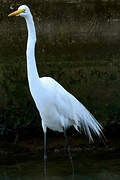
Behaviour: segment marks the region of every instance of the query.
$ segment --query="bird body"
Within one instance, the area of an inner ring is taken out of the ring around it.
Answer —
[[[8,16],[18,15],[16,16],[22,16],[25,18],[27,26],[28,32],[27,48],[26,52],[27,62],[27,73],[30,91],[41,117],[42,121],[42,123],[43,131],[46,132],[47,128],[49,128],[55,131],[63,132],[65,128],[66,129],[71,126],[74,126],[76,130],[81,131],[79,130],[83,130],[90,140],[93,140],[91,133],[91,129],[96,135],[100,136],[102,131],[101,132],[102,127],[98,122],[86,108],[71,94],[67,91],[56,81],[52,78],[48,77],[44,77],[40,78],[38,73],[35,58],[35,51],[36,37],[36,33],[33,18],[29,8],[25,5],[23,5],[18,8],[19,9]]]
[[[28,7],[24,5],[23,5],[18,8],[18,10],[10,14],[9,16],[13,16],[15,15],[24,17],[26,21],[28,32],[27,48],[26,52],[27,62],[27,73],[29,86],[31,94],[35,102],[37,108],[40,114],[42,121],[42,126],[44,133],[44,147],[46,150],[46,132],[48,127],[52,130],[62,132],[64,131],[71,126],[74,126],[77,131],[79,131],[83,130],[85,133],[89,138],[89,140],[93,140],[91,133],[92,130],[96,135],[100,137],[102,132],[102,127],[89,111],[71,94],[62,87],[58,82],[53,79],[49,77],[45,77],[39,78],[35,58],[36,33],[33,18],[31,13]],[[44,155],[44,159],[46,159],[46,152]],[[69,155],[71,156],[70,153],[69,151]],[[66,133],[64,133],[65,135],[66,137]]]
[[[100,124],[99,124],[88,110],[71,94],[67,91],[56,81],[52,78],[48,77],[43,77],[38,79],[39,85],[36,89],[35,87],[37,86],[31,86],[34,87],[30,89],[33,98],[36,104],[37,109],[41,109],[40,110],[39,112],[42,120],[42,124],[43,128],[49,128],[52,130],[56,131],[63,132],[63,130],[68,128],[73,125],[78,132],[81,128],[82,128],[88,137],[92,140],[92,138],[90,130],[91,129],[98,135],[100,134],[101,128]]]

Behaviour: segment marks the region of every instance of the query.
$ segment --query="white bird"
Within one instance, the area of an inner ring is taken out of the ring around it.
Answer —
[[[47,128],[51,128],[50,129],[55,131],[64,132],[65,137],[66,135],[65,130],[71,126],[74,126],[77,131],[79,131],[83,130],[85,133],[89,138],[89,140],[93,141],[92,134],[91,136],[91,131],[93,131],[96,135],[100,137],[102,133],[102,127],[89,111],[71,94],[64,89],[59,83],[52,78],[48,77],[44,77],[40,78],[39,77],[36,65],[35,56],[35,55],[36,33],[33,18],[29,8],[25,5],[21,5],[17,10],[7,16],[21,16],[25,18],[27,25],[28,33],[27,48],[26,52],[27,60],[27,72],[28,80],[30,91],[41,117],[42,121],[42,126],[44,134],[44,158],[45,170],[46,168],[46,161],[47,157],[46,152],[46,136]],[[72,157],[70,151],[68,147],[69,156],[72,163]],[[73,167],[73,162],[72,165]]]

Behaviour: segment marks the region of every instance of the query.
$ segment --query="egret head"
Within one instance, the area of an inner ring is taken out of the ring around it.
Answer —
[[[22,5],[18,8],[19,9],[8,15],[9,16],[20,16],[25,17],[30,14],[30,10],[29,10],[28,6],[24,5]]]

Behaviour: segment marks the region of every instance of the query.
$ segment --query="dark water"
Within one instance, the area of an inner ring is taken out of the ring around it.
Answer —
[[[119,46],[120,34],[120,5],[115,3],[113,4],[84,3],[74,3],[74,1],[70,3],[63,2],[61,3],[42,3],[39,5],[36,0],[31,6],[35,22],[37,34],[36,60],[40,74],[40,76],[50,76],[54,78],[64,86],[69,91],[73,94],[84,104],[91,109],[93,113],[100,122],[107,122],[112,116],[111,120],[119,120],[118,116],[120,107],[120,60]],[[8,19],[7,15],[12,11],[12,7],[15,11],[17,9],[13,5],[9,4],[9,8],[4,10],[4,12],[0,14],[1,19],[0,22],[1,27],[0,35],[1,39],[0,48],[0,107],[4,110],[9,109],[6,116],[1,118],[0,123],[4,123],[1,120],[8,121],[8,124],[14,124],[23,121],[29,121],[35,117],[29,115],[34,104],[32,104],[32,99],[29,92],[26,74],[26,63],[25,54],[27,34],[26,26],[22,18],[14,18]],[[0,180],[37,180],[41,179],[50,180],[116,180],[120,179],[120,153],[100,152],[95,153],[91,152],[86,153],[82,152],[73,153],[73,157],[75,166],[75,176],[73,177],[70,163],[68,157],[58,153],[48,152],[47,171],[47,177],[43,177],[43,154],[29,156],[26,161],[26,157],[10,157],[4,160],[4,157],[0,157]],[[15,113],[14,109],[18,109],[18,112],[22,109],[28,111],[27,113]],[[32,106],[28,110],[28,103]],[[27,2],[23,0],[24,4]]]
[[[62,153],[49,152],[47,166],[47,175],[45,178],[43,175],[43,158],[41,158],[42,154],[39,155],[34,157],[30,156],[28,160],[22,160],[25,158],[19,159],[19,158],[15,160],[15,158],[11,159],[11,158],[6,161],[2,161],[2,163],[4,162],[4,165],[0,165],[0,180],[37,180],[41,179],[50,180],[108,180],[106,179],[112,180],[116,180],[120,179],[120,153],[110,153],[96,152],[98,153],[88,152],[89,153],[81,152],[73,153],[74,162],[75,168],[75,175],[73,178],[71,168],[68,157],[67,156],[63,157]]]

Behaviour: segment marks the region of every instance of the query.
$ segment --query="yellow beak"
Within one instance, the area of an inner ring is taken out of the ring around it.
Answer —
[[[7,16],[15,16],[20,14],[26,11],[23,9],[19,9],[21,10],[17,10]]]

